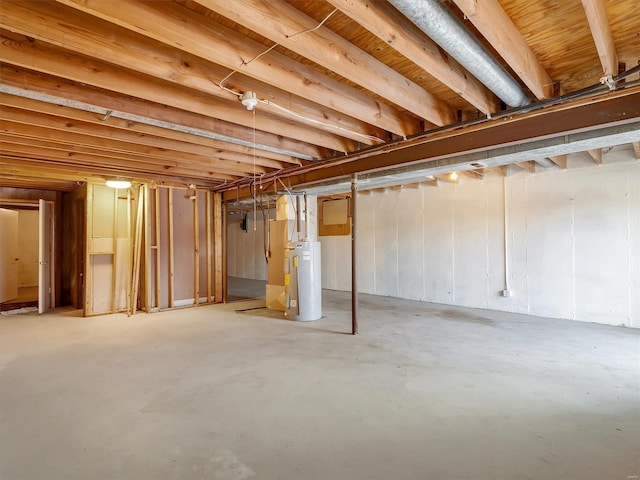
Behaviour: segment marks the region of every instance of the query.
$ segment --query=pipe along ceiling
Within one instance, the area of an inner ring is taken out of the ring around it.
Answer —
[[[527,105],[531,102],[530,98],[525,94],[520,86],[509,74],[449,11],[439,0],[389,0],[393,5],[425,33],[446,52],[457,61],[506,104],[512,107],[519,107]]]

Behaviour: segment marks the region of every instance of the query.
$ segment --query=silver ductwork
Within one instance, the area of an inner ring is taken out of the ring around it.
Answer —
[[[439,0],[388,0],[393,5],[416,25],[453,58],[457,61],[506,104],[512,107],[520,107],[528,104],[532,101],[525,94],[519,85],[489,53],[447,9]]]

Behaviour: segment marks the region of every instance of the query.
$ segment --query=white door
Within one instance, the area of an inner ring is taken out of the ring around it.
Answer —
[[[5,209],[0,209],[0,303],[17,298],[18,296],[18,212]]]
[[[52,253],[53,241],[52,204],[41,199],[39,202],[39,281],[38,285],[39,291],[38,312],[42,313],[47,310],[53,308],[52,267]]]

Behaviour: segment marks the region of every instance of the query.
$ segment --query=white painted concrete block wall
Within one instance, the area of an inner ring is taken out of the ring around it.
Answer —
[[[615,149],[606,155],[607,165],[595,166],[585,155],[569,157],[569,170],[554,169],[537,174],[521,173],[506,178],[492,177],[481,180],[462,178],[459,183],[358,196],[359,292],[448,304],[468,306],[640,328],[640,162],[634,161],[631,149]],[[253,215],[249,214],[249,232],[240,231],[240,216],[231,216],[228,225],[228,275],[266,281],[266,264],[263,257],[262,222],[258,214],[257,231],[253,230]],[[349,291],[351,284],[350,236],[320,237],[322,248],[322,288]],[[499,295],[505,286],[504,195],[506,186],[507,204],[507,239],[508,287],[513,293],[512,298]]]
[[[574,164],[566,171],[554,170],[536,174],[517,174],[507,178],[491,177],[481,181],[465,178],[460,183],[359,196],[358,202],[359,264],[359,291],[372,294],[610,324],[640,327],[640,163],[631,159],[631,152],[624,150],[609,155],[610,164],[594,167],[579,158],[570,159]],[[320,237],[322,244],[323,289],[350,290],[350,237]],[[504,195],[506,186],[507,204],[507,238],[508,286],[514,296],[505,298],[499,294],[505,287]]]

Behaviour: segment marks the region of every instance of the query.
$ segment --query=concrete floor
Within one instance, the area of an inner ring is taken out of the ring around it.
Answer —
[[[308,323],[286,321],[268,310],[234,311],[258,305],[259,300],[146,315],[81,318],[78,311],[62,310],[46,315],[19,315],[0,317],[0,478],[4,480],[107,479],[287,479],[304,480],[409,479],[454,480],[462,479],[627,480],[640,476],[640,331],[629,329],[366,296],[361,297],[361,336],[350,337],[349,294],[324,291],[324,320]]]

